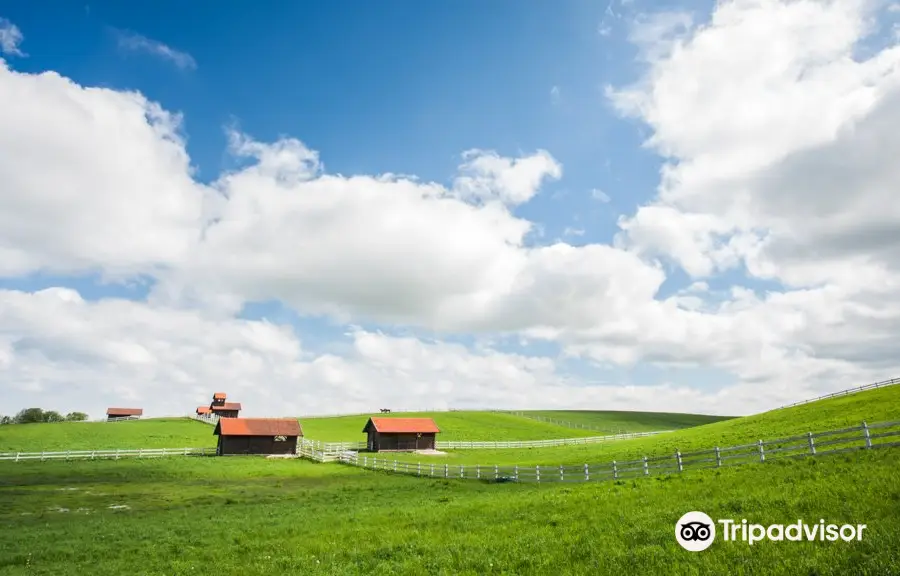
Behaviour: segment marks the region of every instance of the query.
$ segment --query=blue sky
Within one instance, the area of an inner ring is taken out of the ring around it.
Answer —
[[[848,38],[855,58],[873,58],[893,43],[886,27],[876,36],[830,29],[864,12],[843,3],[808,15],[781,2],[515,2],[510,0],[413,3],[409,1],[359,2],[62,2],[0,2],[0,17],[23,33],[17,49],[2,55],[18,81],[49,71],[97,91],[134,91],[179,115],[195,183],[216,185],[222,174],[241,173],[257,160],[239,159],[229,149],[229,128],[265,144],[295,137],[317,153],[328,175],[400,174],[452,188],[465,150],[487,150],[506,158],[524,158],[546,149],[562,168],[562,178],[545,178],[533,199],[503,208],[534,226],[524,246],[472,274],[487,274],[521,258],[521,282],[535,286],[484,312],[491,329],[480,328],[477,315],[460,322],[473,330],[428,330],[429,325],[454,326],[454,319],[441,316],[456,296],[452,289],[422,301],[421,316],[408,324],[316,313],[315,290],[286,272],[247,286],[212,247],[196,248],[198,274],[183,276],[208,297],[241,296],[237,319],[292,325],[307,358],[360,354],[355,334],[385,334],[399,347],[406,336],[479,350],[554,359],[556,374],[576,387],[673,384],[690,388],[714,405],[716,392],[769,378],[774,391],[791,376],[759,376],[775,360],[787,375],[791,350],[809,354],[808,387],[822,374],[836,375],[832,385],[870,373],[839,358],[816,357],[815,335],[796,336],[820,317],[787,290],[786,277],[799,287],[845,295],[856,293],[819,267],[791,266],[762,251],[758,231],[797,230],[810,220],[803,214],[772,213],[748,171],[725,174],[748,157],[762,158],[755,171],[777,167],[782,157],[828,140],[778,135],[785,121],[777,115],[801,93],[833,118],[829,102],[799,76],[748,68],[770,64],[791,71],[790,57],[804,66],[844,53],[825,44]],[[51,258],[24,275],[0,274],[0,289],[16,297],[48,288],[72,288],[89,303],[127,301],[155,307],[154,290],[167,279],[143,268],[125,281],[105,279],[123,255],[78,255],[67,268]],[[671,158],[675,192],[690,200],[690,208],[658,198],[663,147],[682,154]],[[641,42],[656,50],[674,33],[703,38],[677,61],[660,52],[642,61]],[[630,87],[646,106],[627,119],[605,91]],[[699,279],[708,284],[703,314],[671,298]],[[560,242],[575,247],[570,270],[555,270],[542,250]],[[782,52],[754,59],[762,29],[782,34]],[[685,263],[730,258],[734,267],[692,277]],[[558,316],[530,312],[528,303],[541,289],[548,300],[560,295]],[[246,237],[234,245],[267,245],[274,259],[284,238]],[[517,315],[539,319],[499,336],[513,309],[526,302]],[[771,141],[756,141],[762,131],[741,119],[747,111],[758,111],[760,126],[770,122]],[[336,298],[328,303],[352,311],[385,295],[362,294],[355,303]],[[458,254],[434,252],[448,271],[472,256],[462,248]],[[472,301],[504,291],[500,284],[472,283]],[[267,223],[282,233],[305,220],[300,212]],[[568,293],[597,324],[587,327],[566,306]],[[609,252],[624,217],[639,228]],[[122,196],[159,208],[124,181]],[[771,95],[743,83],[773,77]],[[402,270],[396,286],[416,286],[415,270]],[[359,250],[336,256],[342,266],[358,266]],[[757,299],[752,301],[730,292],[737,287],[752,288]],[[266,198],[267,182],[256,182],[254,202]],[[795,120],[798,132],[813,134],[818,126]],[[662,218],[642,209],[652,203],[668,210]],[[32,254],[56,241],[49,229]],[[559,337],[532,337],[549,326],[561,332]],[[126,146],[114,132],[93,135]],[[399,317],[409,310],[399,303],[386,313]],[[804,194],[803,183],[784,187],[791,194]],[[478,233],[480,219],[459,224]],[[696,97],[682,97],[682,87],[695,87]],[[149,238],[169,230],[147,226]],[[91,158],[102,175],[105,158]],[[846,93],[836,93],[833,101],[851,101]],[[659,147],[645,144],[655,133]],[[11,182],[31,182],[15,173]],[[788,140],[794,148],[776,152]],[[747,190],[756,197],[737,200]],[[105,262],[92,268],[83,261]]]
[[[571,241],[610,241],[617,215],[652,197],[657,179],[658,158],[640,149],[641,137],[635,124],[613,116],[603,95],[603,85],[634,81],[633,48],[624,42],[622,25],[609,37],[597,33],[607,5],[595,2],[533,3],[526,8],[513,1],[430,3],[426,7],[399,0],[369,5],[353,2],[270,2],[265,8],[247,3],[162,2],[150,4],[91,2],[86,7],[59,1],[53,9],[23,2],[3,10],[27,34],[27,58],[14,62],[19,71],[55,70],[83,84],[138,90],[172,110],[183,112],[188,149],[200,179],[214,178],[230,165],[223,126],[236,121],[242,130],[265,142],[289,134],[319,152],[328,171],[345,174],[400,173],[445,183],[453,176],[461,152],[470,148],[493,149],[506,156],[547,148],[564,166],[564,179],[551,184],[535,201],[521,208],[523,215],[542,221],[548,236],[560,236],[567,227],[585,229],[585,236]],[[120,33],[138,34],[193,56],[197,68],[179,69],[172,61],[118,46]],[[593,189],[603,190],[612,200],[605,206],[590,198]]]

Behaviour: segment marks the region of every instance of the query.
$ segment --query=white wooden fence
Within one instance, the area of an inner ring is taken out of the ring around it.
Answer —
[[[18,461],[37,460],[43,461],[47,460],[106,459],[116,459],[132,457],[143,458],[149,458],[166,456],[213,455],[217,452],[215,447],[187,448],[153,448],[122,450],[77,450],[49,452],[32,452],[0,453],[0,460]]]
[[[213,425],[214,427],[218,422],[220,416],[213,414],[199,415],[195,414],[188,414],[188,417],[195,420]]]
[[[652,436],[669,432],[671,431],[652,431],[648,432],[629,433],[600,436],[560,439],[509,441],[436,441],[436,449],[458,450],[463,449],[498,449],[535,448],[590,444]],[[367,449],[367,442],[326,442],[303,438],[300,442],[300,447],[305,448],[310,452],[317,452],[335,456],[348,451],[361,451]]]
[[[900,384],[900,378],[893,378],[891,379],[847,389],[813,398],[782,406],[778,409],[788,408],[817,401],[854,394],[859,392]]]
[[[649,457],[628,461],[615,461],[598,464],[537,466],[464,465],[400,462],[376,455],[361,455],[355,452],[342,453],[337,459],[343,463],[371,469],[418,476],[520,482],[582,482],[627,479],[678,473],[688,470],[714,468],[782,459],[817,456],[859,450],[900,446],[900,421],[858,425],[843,429],[804,434],[796,436],[727,447],[720,447],[684,453],[677,451],[668,455]]]

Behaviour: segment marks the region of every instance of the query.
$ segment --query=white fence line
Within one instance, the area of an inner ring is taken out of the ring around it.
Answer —
[[[671,431],[652,431],[648,432],[628,433],[602,436],[560,439],[521,441],[436,441],[435,449],[492,449],[535,448],[590,444],[653,436]],[[363,441],[355,442],[326,442],[305,438],[300,438],[298,453],[305,455],[303,451],[311,455],[323,455],[335,460],[339,455],[349,451],[362,451],[368,448],[367,442]],[[318,460],[318,456],[309,456]]]
[[[663,475],[697,469],[715,468],[782,459],[817,456],[850,451],[900,446],[900,421],[871,424],[863,422],[861,426],[798,435],[790,437],[726,447],[718,447],[685,453],[678,451],[666,456],[644,457],[638,460],[608,462],[599,464],[536,466],[464,465],[400,462],[375,455],[361,455],[355,452],[345,452],[337,458],[340,462],[369,469],[418,476],[469,479],[504,482],[584,482],[610,480],[621,480]]]
[[[801,405],[817,401],[853,394],[864,391],[900,384],[900,378],[893,378],[891,379],[851,388],[809,399],[782,406],[776,409],[783,409]]]
[[[219,416],[212,414],[206,415],[188,414],[187,418],[189,418],[215,426],[218,422]]]
[[[213,455],[217,452],[215,447],[187,448],[161,448],[118,450],[77,450],[48,452],[32,452],[0,453],[0,460],[18,461],[35,460],[47,460],[104,459],[117,459],[129,457],[146,458],[183,455]]]

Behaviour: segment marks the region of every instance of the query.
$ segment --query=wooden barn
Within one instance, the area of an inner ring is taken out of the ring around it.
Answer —
[[[226,402],[220,405],[212,405],[210,409],[212,413],[220,418],[237,418],[242,407],[240,403],[232,402]]]
[[[203,416],[207,415],[211,413],[211,408],[207,406],[199,406],[196,410],[196,414],[199,416]]]
[[[107,417],[107,421],[114,421],[124,419],[138,419],[143,414],[143,410],[140,408],[108,408],[106,413]]]
[[[302,430],[298,420],[291,418],[228,418],[219,420],[213,434],[218,436],[217,455],[243,455],[248,454],[271,455],[293,454],[297,451],[298,438],[302,437]]]
[[[436,435],[440,430],[431,418],[387,418],[371,417],[362,431],[367,434],[367,447],[369,451],[410,451],[435,449],[436,443]]]
[[[225,404],[227,397],[226,393],[222,392],[214,392],[212,402],[210,405],[210,409],[214,406],[221,406]]]

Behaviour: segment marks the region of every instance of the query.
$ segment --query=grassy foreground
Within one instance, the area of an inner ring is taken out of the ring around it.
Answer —
[[[331,464],[244,458],[175,457],[158,460],[21,463],[0,467],[0,575],[161,574],[173,575],[366,574],[454,575],[515,574],[670,574],[897,575],[900,565],[900,449],[884,450],[699,472],[629,482],[564,485],[512,485],[396,476]],[[674,539],[674,521],[689,510],[702,510],[715,519],[731,518],[764,524],[798,521],[868,524],[862,542],[760,542],[753,545],[719,541],[702,553],[682,551]]]
[[[0,452],[28,452],[78,450],[202,447],[214,447],[216,443],[212,425],[185,418],[124,421],[110,423],[86,422],[69,422],[7,425],[0,427]]]
[[[395,458],[402,461],[438,462],[458,464],[513,465],[576,464],[634,460],[646,456],[650,457],[674,454],[676,449],[687,452],[779,438],[799,434],[860,425],[865,420],[871,422],[900,420],[900,386],[892,386],[741,418],[737,418],[650,437],[631,440],[619,440],[598,444],[559,447],[500,450],[467,450],[451,451],[442,456],[427,456],[415,454],[399,454]]]
[[[625,411],[541,410],[523,412],[528,416],[542,417],[578,425],[583,425],[605,430],[620,430],[628,432],[637,432],[682,429],[730,419],[733,417],[675,413],[636,412]]]

